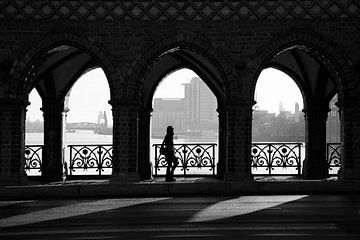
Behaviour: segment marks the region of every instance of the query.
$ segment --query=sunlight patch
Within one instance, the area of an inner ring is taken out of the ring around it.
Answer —
[[[208,207],[194,215],[188,222],[203,222],[212,221],[234,217],[252,213],[274,207],[279,206],[288,202],[299,200],[308,196],[306,195],[295,195],[291,196],[244,196],[233,199],[222,201]]]
[[[131,199],[108,199],[96,201],[70,205],[46,209],[30,213],[13,216],[0,219],[0,227],[9,227],[35,223],[66,218],[89,214],[104,211],[127,207],[142,204],[155,202],[170,199],[168,198],[147,198],[143,199],[137,198]]]

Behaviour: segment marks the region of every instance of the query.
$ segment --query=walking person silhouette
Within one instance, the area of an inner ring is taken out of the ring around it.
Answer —
[[[174,177],[173,177],[175,169],[178,165],[178,161],[175,155],[174,150],[174,145],[173,141],[174,129],[172,126],[168,126],[166,136],[165,136],[160,149],[161,154],[165,155],[165,158],[167,163],[166,176],[165,180],[168,182],[175,181]]]

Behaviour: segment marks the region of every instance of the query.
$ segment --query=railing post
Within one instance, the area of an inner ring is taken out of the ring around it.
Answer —
[[[212,162],[213,174],[215,177],[215,159],[216,161],[215,156],[215,144],[212,144],[213,153],[212,156]]]
[[[268,144],[268,154],[269,152],[268,158],[269,160],[268,165],[269,171],[269,175],[271,175],[272,163],[273,161],[271,157],[271,150],[272,152],[271,148],[272,148],[271,144]]]
[[[73,170],[73,165],[72,150],[72,145],[68,145],[68,146],[70,149],[70,153],[69,166],[70,164],[69,169],[69,174],[71,177]]]
[[[155,160],[154,158],[155,166],[155,176],[157,176],[158,166],[158,145],[156,144],[152,145],[155,146]]]
[[[187,164],[188,162],[186,156],[186,146],[184,143],[182,147],[183,148],[183,152],[184,156],[183,154],[184,158],[183,156],[184,162],[183,168],[184,174],[184,176],[186,176]]]
[[[102,148],[101,150],[102,146],[101,145],[97,146],[99,147],[99,151],[98,166],[99,174],[101,177],[102,165],[103,163],[101,158]]]
[[[301,145],[303,144],[299,143],[297,144],[298,150],[298,156],[299,154],[298,163],[298,174],[300,177],[301,173],[301,166],[302,168],[301,163]]]

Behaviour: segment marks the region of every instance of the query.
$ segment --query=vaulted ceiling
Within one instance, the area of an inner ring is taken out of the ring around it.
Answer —
[[[308,51],[300,47],[294,47],[281,52],[274,57],[268,64],[269,67],[273,67],[286,73],[293,78],[299,87],[304,97],[306,98],[305,101],[329,101],[335,95],[337,91],[336,86],[325,68],[319,60]]]
[[[225,94],[224,91],[224,87],[221,81],[221,76],[212,62],[203,56],[189,49],[174,48],[166,52],[160,56],[153,64],[149,69],[145,75],[143,81],[142,98],[145,103],[150,103],[155,90],[161,80],[168,74],[172,71],[177,70],[183,68],[188,68],[194,71],[208,86],[217,97],[219,99],[223,98]]]
[[[96,63],[90,55],[83,51],[82,51],[75,47],[66,45],[62,45],[46,52],[38,62],[37,71],[35,76],[38,83],[36,87],[39,93],[42,97],[49,98],[63,99],[74,83],[77,79],[89,69],[96,67]]]

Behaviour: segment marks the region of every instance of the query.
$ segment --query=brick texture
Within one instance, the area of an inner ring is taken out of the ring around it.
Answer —
[[[251,119],[256,82],[261,71],[277,54],[290,48],[299,48],[311,56],[324,68],[336,87],[341,114],[342,132],[341,144],[343,164],[342,178],[360,178],[360,156],[358,148],[360,141],[359,123],[360,83],[359,79],[360,39],[359,2],[354,0],[332,1],[264,1],[139,1],[37,1],[0,1],[0,93],[1,103],[0,107],[1,151],[0,168],[1,176],[21,175],[24,143],[24,116],[23,105],[16,103],[26,100],[29,92],[39,81],[35,76],[46,59],[42,57],[57,46],[69,45],[91,56],[96,65],[104,70],[109,83],[114,122],[114,164],[113,179],[135,179],[149,174],[144,160],[147,155],[141,155],[139,148],[147,143],[141,141],[147,129],[144,125],[148,121],[140,112],[151,112],[144,98],[144,85],[150,71],[158,61],[176,47],[186,56],[178,67],[190,67],[197,66],[196,70],[217,92],[220,119],[219,174],[228,179],[250,179]],[[149,89],[155,89],[160,80],[156,80]],[[305,96],[306,102],[310,104],[310,96]],[[6,101],[15,102],[9,105]]]

